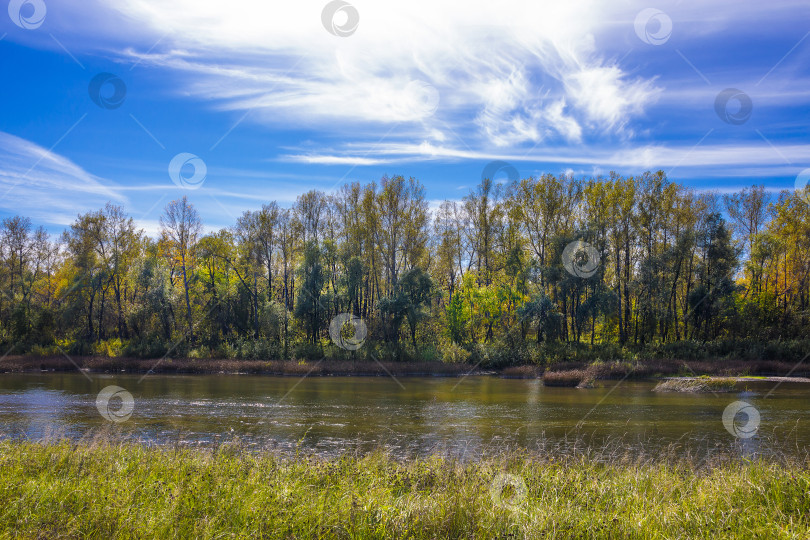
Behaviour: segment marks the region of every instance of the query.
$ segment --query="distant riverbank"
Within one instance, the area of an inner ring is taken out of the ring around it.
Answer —
[[[320,360],[267,360],[160,358],[149,359],[120,357],[114,358],[95,356],[84,357],[50,356],[46,357],[24,356],[11,356],[0,362],[0,371],[17,373],[49,371],[70,371],[79,369],[93,373],[109,373],[120,372],[129,373],[182,374],[240,374],[286,376],[382,376],[391,374],[397,376],[457,376],[467,374],[480,374],[489,372],[470,365],[438,362],[383,362],[324,359]]]
[[[254,537],[271,538],[695,538],[809,537],[810,469],[806,460],[728,460],[716,455],[710,462],[692,462],[680,456],[675,462],[626,460],[619,455],[604,463],[590,457],[558,457],[511,453],[464,463],[441,456],[397,461],[382,453],[326,459],[304,455],[287,458],[271,453],[247,454],[231,443],[214,450],[165,449],[103,443],[88,445],[0,442],[0,490],[8,502],[0,513],[0,535],[25,537],[184,538]]]
[[[17,373],[74,371],[78,369],[92,373],[221,374],[241,374],[287,376],[445,376],[449,377],[489,374],[512,378],[542,378],[549,386],[569,386],[586,385],[595,380],[632,379],[645,379],[680,376],[691,377],[702,375],[729,377],[788,377],[793,380],[810,377],[810,364],[797,366],[794,362],[771,360],[764,361],[723,359],[693,361],[665,360],[594,362],[562,362],[545,367],[531,365],[487,368],[467,363],[409,361],[405,362],[325,359],[319,360],[267,360],[161,358],[145,359],[141,358],[90,356],[43,356],[21,355],[7,357],[0,362],[0,372]]]

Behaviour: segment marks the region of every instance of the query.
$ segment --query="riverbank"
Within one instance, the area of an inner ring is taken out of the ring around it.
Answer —
[[[630,361],[562,362],[545,367],[533,365],[485,368],[469,363],[431,362],[410,361],[406,362],[324,359],[319,361],[307,360],[268,360],[157,358],[149,359],[124,357],[84,356],[53,356],[9,355],[0,361],[0,372],[12,373],[53,372],[73,371],[80,369],[90,373],[221,374],[243,374],[285,376],[443,376],[450,377],[491,374],[509,378],[543,379],[547,386],[590,386],[595,380],[646,379],[673,377],[687,378],[703,375],[740,378],[753,377],[764,379],[803,382],[810,377],[810,364],[773,360],[731,360],[725,359],[690,361],[673,359]]]
[[[800,537],[810,536],[810,461],[770,462],[715,459],[710,465],[683,460],[652,462],[625,461],[618,457],[609,465],[584,457],[562,459],[516,454],[462,463],[441,457],[396,461],[381,453],[324,460],[306,455],[288,459],[272,454],[248,454],[229,444],[216,451],[147,448],[135,445],[2,442],[0,446],[0,492],[7,503],[0,511],[1,536],[46,537],[167,538],[259,537],[270,538],[574,538],[709,537],[713,538]]]
[[[742,382],[749,380],[784,382],[788,381],[803,382],[810,382],[810,364],[798,364],[784,361],[768,360],[721,360],[684,361],[680,360],[649,360],[632,363],[628,362],[563,363],[550,366],[541,375],[546,386],[562,386],[586,388],[591,387],[596,380],[636,379],[677,379],[687,381],[706,376],[721,378],[733,382]]]
[[[26,356],[8,356],[0,364],[0,372],[16,373],[83,370],[90,373],[221,374],[242,374],[284,376],[421,376],[458,376],[466,374],[492,373],[467,364],[434,362],[383,362],[324,359],[320,361],[211,359],[159,358],[150,359],[119,357],[114,358],[97,356],[50,356],[46,357]]]

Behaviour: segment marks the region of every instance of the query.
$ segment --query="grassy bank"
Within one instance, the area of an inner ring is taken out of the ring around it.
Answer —
[[[311,457],[285,458],[270,454],[250,455],[226,446],[217,452],[102,444],[74,446],[67,443],[42,444],[0,443],[0,528],[2,536],[45,537],[173,538],[256,537],[283,538],[645,538],[654,537],[803,538],[810,535],[810,465],[806,462],[778,463],[723,461],[699,468],[688,461],[622,462],[606,465],[583,457],[560,460],[516,454],[463,464],[439,457],[397,462],[381,454],[326,460]]]
[[[686,393],[729,392],[733,391],[735,387],[736,379],[732,378],[718,377],[694,377],[696,378],[676,379],[670,379],[659,383],[653,390],[656,392],[677,392]]]
[[[716,377],[716,386],[725,386],[727,381],[721,379],[748,376],[806,378],[810,373],[810,363],[798,365],[792,362],[772,360],[698,360],[658,359],[654,360],[595,362],[565,362],[548,366],[542,374],[544,384],[551,386],[588,386],[592,381],[616,379],[645,379],[667,377],[687,377],[691,378]]]

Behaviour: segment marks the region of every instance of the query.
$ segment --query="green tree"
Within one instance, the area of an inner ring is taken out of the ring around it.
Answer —
[[[521,306],[518,310],[518,314],[521,319],[533,322],[536,326],[536,340],[539,344],[544,340],[556,337],[559,333],[559,328],[562,318],[552,301],[545,293],[539,292]]]
[[[298,271],[302,283],[296,300],[295,315],[301,319],[306,329],[308,342],[317,344],[325,313],[325,308],[322,304],[321,297],[326,278],[322,261],[322,254],[319,245],[314,241],[309,241],[304,248],[304,259]]]
[[[720,213],[711,213],[705,220],[700,241],[704,253],[702,263],[698,266],[699,284],[689,298],[695,324],[695,333],[705,340],[718,338],[721,330],[728,326],[735,313],[734,293],[738,290],[734,280],[734,275],[738,267],[738,250],[733,246],[731,236]]]
[[[390,334],[397,345],[398,343],[399,330],[403,322],[407,320],[409,327],[411,339],[414,350],[418,351],[418,345],[416,339],[416,333],[419,322],[426,318],[431,301],[434,296],[434,287],[433,282],[429,275],[420,268],[416,267],[406,272],[400,279],[393,294],[381,300],[379,306],[381,311],[390,317]]]

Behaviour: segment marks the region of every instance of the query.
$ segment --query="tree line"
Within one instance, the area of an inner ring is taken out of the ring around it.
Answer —
[[[57,350],[135,356],[173,355],[278,358],[315,356],[328,347],[330,321],[341,312],[362,318],[372,349],[391,357],[465,359],[476,349],[523,351],[551,344],[611,344],[626,348],[689,341],[702,343],[746,339],[769,341],[801,339],[807,331],[810,294],[810,193],[790,190],[772,196],[760,185],[726,195],[698,192],[673,182],[662,171],[627,177],[619,175],[582,179],[569,175],[543,175],[500,184],[486,177],[461,200],[447,200],[431,210],[420,181],[398,175],[367,184],[349,183],[330,194],[314,190],[301,195],[289,209],[272,202],[243,213],[233,226],[204,234],[201,216],[186,197],[170,202],[162,213],[158,237],[146,236],[120,206],[112,205],[81,215],[57,238],[20,216],[3,219],[0,235],[0,338],[6,350],[44,354]]]

